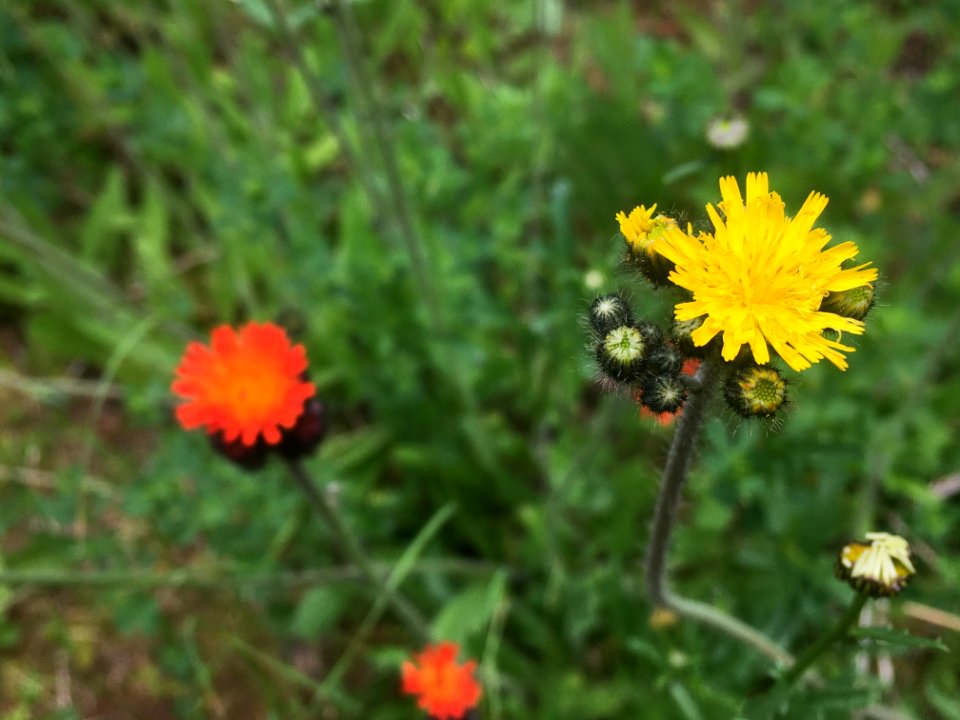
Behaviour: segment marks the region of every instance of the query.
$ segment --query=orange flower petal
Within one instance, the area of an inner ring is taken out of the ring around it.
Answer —
[[[472,677],[477,666],[473,660],[460,665],[456,661],[460,646],[451,642],[442,642],[428,647],[414,657],[414,662],[404,662],[401,669],[402,691],[407,694],[418,696],[418,706],[436,720],[460,720],[469,710],[477,705],[482,694],[481,685]]]
[[[300,377],[307,367],[306,353],[302,345],[292,345],[284,330],[275,324],[250,322],[237,332],[227,324],[213,329],[209,347],[198,342],[189,343],[177,369],[170,390],[185,401],[176,408],[176,416],[183,428],[189,430],[204,427],[210,435],[221,431],[226,442],[240,441],[244,445],[253,446],[261,435],[267,444],[277,444],[281,438],[280,428],[291,428],[303,411],[305,401],[314,395],[315,386]]]

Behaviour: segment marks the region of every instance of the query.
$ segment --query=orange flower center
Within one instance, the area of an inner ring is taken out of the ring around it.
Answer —
[[[207,390],[210,401],[228,408],[233,416],[242,423],[248,422],[265,416],[274,408],[282,404],[291,384],[278,367],[267,358],[254,354],[239,354],[220,359],[212,370]]]
[[[463,673],[460,667],[453,664],[429,664],[422,669],[422,681],[424,694],[428,696],[436,703],[454,703],[459,701],[463,693]]]

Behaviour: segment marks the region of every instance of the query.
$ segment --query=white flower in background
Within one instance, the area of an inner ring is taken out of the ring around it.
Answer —
[[[748,121],[741,116],[713,118],[707,126],[706,137],[709,143],[714,147],[720,149],[733,149],[743,144],[749,135],[750,127]]]

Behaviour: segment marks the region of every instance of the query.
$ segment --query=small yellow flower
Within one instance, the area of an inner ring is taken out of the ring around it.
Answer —
[[[786,216],[780,195],[769,191],[767,173],[749,173],[746,184],[746,202],[741,195],[736,179],[730,176],[720,179],[721,204],[705,206],[715,232],[694,237],[671,224],[656,238],[654,249],[676,265],[668,280],[692,292],[693,300],[675,306],[675,317],[679,322],[704,317],[702,325],[691,334],[696,346],[705,346],[712,338],[722,333],[722,357],[728,362],[736,358],[743,344],[749,345],[756,362],[764,365],[770,361],[770,345],[792,369],[800,371],[825,358],[842,370],[848,366],[843,352],[851,352],[855,349],[823,335],[826,330],[862,334],[863,322],[820,309],[826,295],[864,286],[877,279],[877,270],[864,264],[844,269],[843,263],[857,256],[858,248],[851,241],[827,248],[831,235],[813,225],[827,204],[827,197],[812,192],[795,217]]]
[[[673,610],[665,606],[657,606],[652,611],[649,618],[649,623],[652,630],[662,630],[676,625],[679,620],[679,615]]]
[[[646,255],[650,256],[654,254],[659,240],[663,235],[667,228],[676,228],[677,224],[674,219],[661,215],[654,217],[657,205],[653,204],[649,209],[642,205],[634,208],[628,216],[622,211],[616,215],[621,231],[632,254],[636,256]]]
[[[628,250],[628,258],[634,262],[635,268],[656,288],[669,285],[668,277],[674,268],[673,264],[658,252],[660,241],[668,230],[677,228],[677,222],[668,216],[660,215],[654,216],[656,205],[647,208],[641,205],[633,209],[628,216],[620,211],[616,217]]]
[[[856,589],[874,597],[896,595],[905,587],[910,578],[916,571],[911,561],[909,544],[903,537],[881,532],[873,532],[866,535],[867,542],[851,542],[840,551],[837,567],[838,575]]]

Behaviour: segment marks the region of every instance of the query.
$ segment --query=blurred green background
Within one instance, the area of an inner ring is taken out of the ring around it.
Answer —
[[[259,0],[4,0],[0,13],[0,718],[411,718],[419,712],[399,691],[398,664],[418,647],[394,617],[378,610],[336,557],[329,534],[279,464],[249,475],[213,455],[202,433],[183,433],[172,420],[171,375],[186,342],[220,323],[283,317],[305,346],[334,430],[308,470],[333,488],[351,525],[434,626],[481,663],[484,719],[728,718],[768,681],[770,662],[724,636],[686,622],[654,632],[641,582],[641,560],[669,431],[640,416],[633,402],[599,391],[582,316],[594,295],[623,287],[638,311],[664,322],[670,304],[621,268],[614,214],[644,202],[698,224],[722,174],[766,170],[792,212],[814,188],[832,199],[821,221],[837,240],[853,240],[881,270],[880,300],[845,374],[828,365],[791,377],[792,406],[779,432],[737,422],[721,407],[713,414],[687,493],[672,559],[677,590],[733,612],[797,652],[839,615],[851,592],[831,577],[837,548],[870,529],[908,536],[918,558],[918,578],[899,600],[873,605],[876,619],[946,642],[954,654],[878,646],[834,651],[819,665],[824,681],[795,695],[789,718],[960,719],[960,444],[960,243],[960,2],[598,2],[461,0],[318,2]],[[706,138],[711,120],[738,116],[749,122],[749,135],[738,148],[716,148]]]

